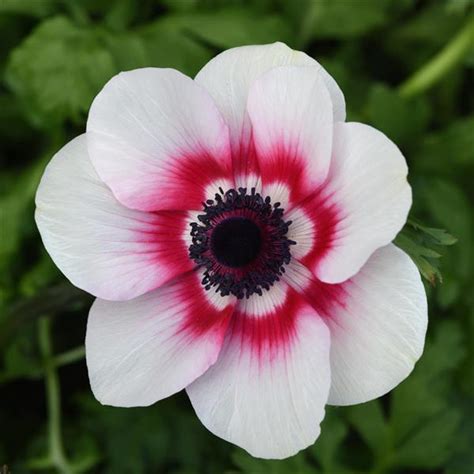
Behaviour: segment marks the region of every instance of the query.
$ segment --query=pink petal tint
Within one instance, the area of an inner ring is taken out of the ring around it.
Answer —
[[[72,283],[98,297],[90,312],[86,338],[87,363],[92,390],[100,403],[124,407],[149,405],[185,388],[198,417],[211,432],[259,457],[280,459],[293,455],[316,441],[326,404],[345,405],[364,402],[385,394],[407,377],[422,353],[427,323],[426,295],[415,264],[391,242],[405,222],[412,201],[406,163],[399,149],[382,133],[366,125],[345,122],[345,98],[334,80],[315,60],[280,43],[234,48],[215,57],[193,80],[171,69],[146,68],[119,74],[107,83],[91,105],[86,133],[69,143],[54,156],[44,174],[36,196],[36,221],[49,254]]]

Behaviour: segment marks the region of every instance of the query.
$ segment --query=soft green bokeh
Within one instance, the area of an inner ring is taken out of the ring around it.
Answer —
[[[36,472],[147,473],[347,474],[424,473],[471,474],[474,470],[474,313],[473,304],[474,52],[474,2],[470,0],[0,0],[0,469],[6,463],[13,474]],[[84,130],[87,111],[94,96],[108,79],[119,71],[145,66],[174,67],[192,76],[220,50],[244,44],[266,43],[280,40],[317,58],[336,77],[346,95],[349,119],[367,122],[382,130],[400,146],[409,163],[415,201],[409,223],[395,241],[413,257],[424,277],[429,296],[430,318],[426,351],[410,377],[386,397],[360,406],[328,409],[317,444],[286,461],[261,461],[210,434],[198,421],[184,393],[147,408],[119,409],[101,406],[90,394],[82,344],[90,298],[67,283],[43,249],[33,219],[35,189],[45,165],[58,148]]]

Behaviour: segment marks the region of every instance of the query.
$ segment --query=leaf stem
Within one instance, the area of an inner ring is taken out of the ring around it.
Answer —
[[[58,313],[67,308],[76,308],[80,309],[85,307],[91,303],[92,299],[87,293],[74,287],[69,283],[64,283],[45,289],[39,294],[13,304],[7,311],[7,313],[3,319],[6,323],[0,324],[0,346],[6,343],[22,325],[35,320],[42,314],[49,314],[53,316]]]
[[[72,364],[81,360],[85,357],[85,348],[83,345],[54,356],[52,363],[55,368],[62,367],[66,365]],[[6,383],[15,380],[23,378],[36,378],[44,376],[45,368],[41,367],[40,371],[33,373],[0,373],[0,384]]]
[[[400,85],[398,90],[401,96],[408,98],[415,96],[427,90],[437,82],[451,70],[455,65],[461,61],[468,52],[474,45],[474,16],[471,16],[465,25],[453,39],[435,56],[426,64]]]
[[[58,355],[53,358],[53,364],[56,368],[76,362],[84,358],[85,356],[85,346],[80,346],[75,348],[68,351],[62,353]]]
[[[51,322],[49,318],[45,317],[41,317],[39,321],[38,328],[39,345],[43,359],[45,370],[46,394],[48,410],[49,457],[54,465],[61,474],[71,474],[73,471],[69,464],[64,451],[62,439],[61,424],[61,410],[60,389],[58,377],[53,361],[51,338],[50,330]]]

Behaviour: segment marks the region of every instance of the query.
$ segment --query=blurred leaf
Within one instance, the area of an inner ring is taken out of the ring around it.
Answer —
[[[392,140],[400,146],[411,142],[426,130],[429,122],[431,112],[427,101],[425,97],[418,97],[411,100],[407,100],[403,98],[395,91],[381,84],[376,84],[371,90],[368,101],[367,108],[368,118],[371,124],[382,131]]]
[[[145,67],[167,67],[176,69],[193,77],[205,63],[210,60],[211,56],[210,50],[193,39],[182,34],[178,31],[175,25],[159,20],[130,32],[112,34],[106,31],[101,31],[100,35],[112,56],[118,70],[122,71]]]
[[[474,116],[469,116],[452,123],[445,129],[426,135],[422,141],[414,154],[415,158],[414,165],[416,169],[424,172],[428,171],[442,175],[459,175],[463,169],[474,169]]]
[[[321,433],[318,439],[314,445],[308,448],[308,452],[318,461],[321,466],[321,472],[324,474],[338,473],[339,474],[349,474],[350,471],[342,465],[340,453],[342,449],[342,444],[348,433],[348,429],[347,425],[342,418],[340,413],[338,414],[335,408],[327,406],[325,417],[321,425]]]
[[[474,0],[447,0],[446,9],[447,12],[453,11],[454,12],[460,12],[464,13],[467,12],[470,7],[474,6]]]
[[[18,377],[38,377],[42,372],[42,368],[41,361],[38,350],[35,343],[31,344],[35,339],[35,335],[32,328],[25,328],[23,332],[8,344],[4,353],[3,362],[4,367],[0,375],[0,381]]]
[[[282,17],[275,15],[256,16],[254,12],[247,8],[228,8],[210,13],[195,13],[191,15],[183,15],[168,16],[165,21],[168,26],[186,35],[190,35],[221,49],[250,44],[272,43],[279,40],[287,41],[290,31]]]
[[[27,298],[23,298],[13,302],[7,309],[0,314],[0,348],[5,346],[7,341],[11,339],[11,336],[22,332],[20,330],[30,322],[36,320],[41,316],[45,314],[50,315],[55,315],[73,310],[81,311],[86,315],[86,308],[89,308],[92,301],[92,297],[83,291],[76,288],[69,283],[64,282],[54,286],[44,289],[36,295]]]
[[[386,21],[385,2],[376,0],[371,0],[360,2],[353,2],[322,0],[324,1],[314,2],[315,15],[316,19],[315,24],[315,37],[349,37],[361,35],[381,25]]]
[[[473,393],[469,398],[457,402],[459,407],[463,409],[463,419],[460,428],[456,433],[456,445],[454,448],[454,452],[447,464],[445,474],[462,474],[474,472],[474,452],[471,447],[474,446],[474,423],[471,422],[474,418],[474,412]],[[469,375],[471,382],[474,381],[474,366],[471,362]]]
[[[462,335],[459,325],[452,322],[444,322],[438,326],[434,340],[428,343],[423,356],[412,375],[405,380],[393,393],[390,414],[391,429],[397,451],[397,465],[402,467],[433,468],[441,466],[449,457],[456,445],[456,435],[461,419],[459,408],[449,400],[449,394],[452,389],[454,370],[465,354],[462,342]]]
[[[228,446],[212,435],[202,426],[187,403],[185,410],[178,405],[176,396],[172,399],[165,400],[156,405],[142,408],[117,408],[102,406],[89,395],[85,397],[81,397],[79,401],[82,411],[80,422],[81,427],[100,443],[99,445],[106,468],[99,471],[103,473],[123,474],[130,473],[138,474],[142,473],[157,472],[162,466],[173,466],[178,462],[185,468],[184,472],[201,472],[221,474],[221,469],[215,464],[222,461],[222,450],[227,451]],[[206,469],[201,464],[202,460],[206,462]],[[169,472],[167,468],[162,472]]]
[[[311,32],[308,36],[308,39],[314,38],[351,38],[361,36],[368,33],[392,20],[402,11],[408,8],[413,4],[412,0],[395,1],[389,0],[368,0],[358,1],[336,0],[319,0],[311,1],[306,2],[307,8],[301,11],[303,18],[303,23],[305,17],[311,25]]]
[[[416,42],[420,47],[424,42],[433,43],[436,45],[442,45],[445,40],[453,35],[464,19],[459,15],[451,14],[447,11],[446,6],[443,2],[428,2],[418,13],[402,23],[400,26],[390,38],[394,42],[402,43],[405,41]]]
[[[329,58],[316,56],[315,57],[328,71],[335,79],[344,92],[346,99],[347,121],[352,121],[367,122],[367,106],[368,98],[371,88],[371,83],[367,75],[367,71],[364,64],[364,56],[354,43],[344,43],[344,46],[338,49],[337,54]]]
[[[57,4],[60,3],[56,0],[0,0],[0,14],[5,13],[10,13],[27,15],[39,17],[44,17],[53,13]]]
[[[212,52],[205,46],[199,43],[194,39],[182,33],[174,23],[164,19],[151,23],[136,31],[143,42],[147,56],[147,60],[151,66],[162,67],[170,67],[175,68],[190,76],[194,76],[212,56]]]
[[[83,423],[87,430],[96,435],[100,433],[100,438],[105,444],[100,448],[106,460],[108,468],[106,472],[119,473],[133,472],[138,473],[146,473],[146,466],[157,467],[166,456],[168,447],[166,433],[161,429],[162,423],[162,418],[157,410],[136,408],[132,409],[125,409],[106,407],[101,406],[97,401],[90,399],[85,399],[81,402],[84,408]],[[123,436],[125,431],[127,435]]]
[[[75,473],[90,472],[91,468],[97,465],[100,461],[102,457],[102,454],[99,449],[96,442],[91,438],[87,432],[81,432],[77,433],[74,433],[74,452],[72,453],[71,462]]]
[[[44,250],[43,253],[39,260],[34,264],[32,268],[25,272],[19,282],[18,287],[21,294],[25,296],[34,296],[40,289],[52,284],[61,274],[58,269],[49,256]]]
[[[463,24],[465,17],[461,12],[449,11],[445,8],[445,2],[427,2],[422,5],[417,15],[413,15],[403,20],[397,28],[387,32],[381,39],[389,52],[400,61],[408,65],[411,71],[415,69],[425,62],[447,42],[457,31],[459,27]]]
[[[397,450],[397,465],[404,467],[431,469],[441,466],[450,456],[454,449],[454,440],[460,424],[461,418],[461,414],[457,408],[446,406],[444,410],[428,421],[409,437]]]
[[[200,0],[183,0],[179,1],[173,0],[161,0],[163,4],[171,10],[187,12],[196,9],[199,5],[201,3]]]
[[[0,238],[0,275],[1,273],[0,282],[4,279],[7,273],[7,268],[11,262],[11,259],[19,249],[23,232],[25,227],[25,216],[32,217],[32,214],[27,214],[27,211],[32,202],[33,197],[45,164],[45,159],[42,159],[32,165],[27,169],[15,180],[12,189],[6,195],[0,195],[0,228],[5,238]],[[26,223],[31,224],[31,218]]]
[[[467,355],[463,363],[459,368],[458,380],[465,393],[469,396],[471,400],[474,400],[474,344],[470,343],[467,346]],[[471,292],[466,299],[467,307],[467,312],[465,320],[466,322],[465,332],[467,341],[474,341],[474,296]],[[470,433],[474,443],[474,424],[472,424]],[[471,405],[471,412],[474,412],[474,401]],[[472,415],[469,419],[473,419]]]
[[[76,27],[69,19],[63,17],[55,17],[42,22],[22,44],[12,51],[6,73],[6,79],[10,87],[20,98],[30,114],[31,118],[36,125],[43,128],[54,125],[66,119],[78,122],[88,110],[93,98],[109,78],[117,71],[110,54],[98,39],[95,30]]]
[[[308,463],[302,453],[287,459],[279,460],[267,460],[255,458],[242,450],[236,450],[233,455],[232,458],[241,473],[248,474],[316,474],[318,471]]]
[[[434,340],[428,341],[423,355],[412,374],[392,392],[388,418],[383,414],[380,401],[376,400],[349,408],[347,412],[348,419],[371,449],[375,457],[372,472],[392,472],[396,468],[407,468],[432,469],[440,467],[456,450],[461,420],[461,412],[451,399],[451,395],[453,387],[454,371],[465,354],[460,326],[451,322],[444,322],[438,328]]]
[[[382,409],[380,402],[377,400],[348,408],[347,418],[356,429],[376,457],[383,458],[390,449],[390,435]]]
[[[118,71],[125,71],[143,67],[154,66],[158,65],[152,63],[143,40],[137,33],[133,32],[119,33],[111,34],[111,32],[102,29],[99,33],[101,38],[106,46],[113,59]]]
[[[126,28],[132,21],[136,12],[137,3],[132,0],[115,0],[112,5],[109,9],[106,16],[104,22],[106,26],[114,30],[122,30]]]
[[[27,122],[24,117],[14,94],[0,94],[0,139],[2,143],[2,149],[0,149],[0,159],[7,163],[9,153],[8,146],[10,144],[14,145],[31,142],[32,138],[36,138],[29,127]],[[1,126],[1,124],[8,124],[8,126]]]

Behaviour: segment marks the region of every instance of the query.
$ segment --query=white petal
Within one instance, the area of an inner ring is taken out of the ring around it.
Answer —
[[[246,147],[250,136],[250,125],[245,112],[246,108],[248,92],[253,82],[262,74],[274,67],[290,65],[297,66],[316,66],[321,72],[322,76],[333,101],[334,121],[345,121],[345,103],[343,94],[334,80],[319,63],[302,52],[292,50],[284,44],[279,42],[274,44],[251,46],[246,46],[230,49],[220,54],[210,61],[198,74],[195,80],[208,90],[224,117],[230,129],[233,148],[237,154],[241,146]]]
[[[103,404],[126,407],[135,406],[147,406],[180,390],[193,381],[215,362],[221,347],[233,306],[233,298],[218,296],[218,300],[203,290],[198,273],[192,272],[157,290],[127,302],[112,302],[97,300],[91,308],[87,327],[86,344],[86,354],[91,386],[95,396]]]
[[[331,330],[331,389],[328,403],[336,405],[346,405],[362,403],[383,395],[394,388],[409,375],[423,351],[427,322],[427,302],[424,288],[417,267],[404,252],[391,244],[376,251],[356,275],[342,284],[329,284],[317,280],[305,266],[293,261],[284,276],[285,281],[293,288],[302,294]]]
[[[314,245],[315,233],[314,224],[311,218],[305,213],[303,209],[299,207],[296,207],[284,215],[285,221],[291,221],[291,223],[287,234],[287,238],[297,243],[290,248],[292,257],[296,259],[302,259],[311,251]]]
[[[286,221],[292,221],[288,233],[288,238],[297,243],[291,247],[291,253],[294,258],[315,271],[324,259],[331,256],[330,251],[335,252],[334,243],[337,238],[337,226],[341,220],[340,215],[336,206],[330,199],[324,196],[324,185],[302,202],[300,202],[293,207],[287,208],[284,217]]]
[[[347,295],[344,304],[335,308],[327,322],[331,332],[331,369],[332,379],[329,403],[335,405],[346,405],[362,403],[383,395],[391,390],[407,377],[422,354],[427,326],[427,303],[425,291],[418,271],[415,265],[405,253],[393,245],[377,250],[359,273],[343,286]]]
[[[339,123],[335,125],[333,151],[330,170],[323,196],[314,201],[314,212],[318,213],[322,207],[333,209],[335,213],[337,222],[331,233],[326,236],[330,241],[327,249],[309,264],[319,279],[331,283],[341,282],[355,275],[375,250],[391,242],[404,225],[412,202],[410,186],[407,181],[407,167],[405,159],[398,148],[384,134],[369,126],[357,123]],[[315,214],[315,226],[318,227],[318,218]]]
[[[328,172],[331,156],[333,125],[332,103],[319,67],[307,67],[285,66],[271,69],[254,81],[249,92],[247,109],[252,125],[252,134],[263,185],[283,182],[287,184],[293,201],[300,200],[314,191],[325,179]]]
[[[329,333],[327,327],[311,308],[305,305],[295,292],[285,289],[286,299],[281,301],[281,291],[276,291],[274,305],[270,296],[266,304],[259,304],[262,297],[254,296],[255,302],[243,300],[239,311],[234,314],[218,362],[186,389],[199,418],[208,429],[218,436],[243,448],[256,457],[280,459],[290,456],[314,443],[320,432],[319,424],[323,418],[330,382],[329,359]]]
[[[231,163],[228,130],[220,114],[208,93],[191,79],[173,69],[143,68],[119,74],[109,81],[95,99],[91,107],[87,124],[88,145],[91,159],[100,176],[111,188],[119,200],[128,206],[143,210],[178,209],[202,209],[201,203],[205,198],[205,190],[211,181],[231,177]]]
[[[69,143],[56,154],[46,168],[36,195],[36,221],[45,246],[55,263],[76,286],[104,299],[129,299],[157,287],[171,278],[192,268],[185,241],[181,236],[186,230],[186,215],[177,213],[150,214],[125,208],[116,200],[107,186],[100,181],[88,157],[86,139],[83,134]]]

